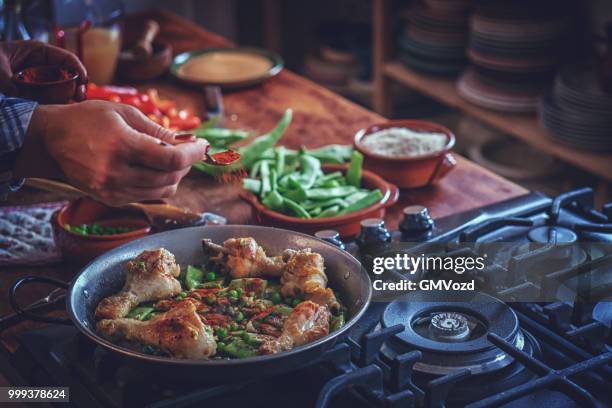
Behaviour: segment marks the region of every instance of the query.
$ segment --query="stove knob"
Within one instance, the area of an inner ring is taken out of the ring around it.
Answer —
[[[374,218],[365,219],[360,222],[361,230],[360,234],[357,236],[356,241],[360,247],[363,246],[386,243],[391,241],[391,235],[385,227],[384,221],[382,219]]]
[[[323,230],[315,232],[315,237],[332,244],[345,251],[346,246],[342,240],[341,241],[340,235],[337,231],[333,230]]]
[[[399,227],[402,233],[405,238],[421,238],[430,234],[434,226],[434,221],[429,214],[427,207],[416,205],[408,206],[403,209],[403,213],[404,217]]]

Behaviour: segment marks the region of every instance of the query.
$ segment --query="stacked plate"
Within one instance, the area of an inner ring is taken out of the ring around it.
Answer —
[[[473,67],[469,67],[462,75],[457,84],[457,90],[460,95],[474,104],[491,109],[510,112],[532,112],[536,110],[541,91],[539,85],[534,83],[533,78],[521,78],[520,74],[507,76],[483,68]]]
[[[552,137],[559,142],[576,147],[590,150],[605,151],[612,151],[612,94],[604,92],[598,82],[597,72],[593,66],[571,66],[562,70],[556,77],[554,87],[542,97],[539,107],[540,116],[544,125],[550,132]]]
[[[399,58],[409,67],[419,71],[432,74],[451,75],[459,73],[465,66],[467,62],[465,52],[468,36],[468,18],[471,4],[471,0],[417,0],[405,14],[405,28],[399,40]]]
[[[534,1],[521,0],[510,2],[497,0],[479,3],[475,12],[470,18],[470,34],[467,55],[472,64],[479,69],[477,75],[470,69],[460,78],[458,86],[460,93],[473,102],[486,107],[506,111],[536,111],[539,97],[552,77],[552,72],[563,56],[565,41],[569,32],[570,24],[562,7],[556,7],[547,1]],[[491,99],[500,100],[502,103],[491,103]],[[517,92],[507,92],[515,88]]]

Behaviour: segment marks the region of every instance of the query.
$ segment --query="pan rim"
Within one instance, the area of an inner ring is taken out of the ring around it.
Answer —
[[[219,360],[203,359],[199,360],[189,359],[180,359],[144,354],[128,348],[119,346],[97,335],[93,329],[83,324],[77,317],[72,306],[72,299],[76,296],[75,285],[84,273],[102,259],[123,252],[127,248],[151,237],[178,231],[173,230],[150,235],[127,243],[111,250],[87,264],[72,280],[68,289],[66,299],[66,309],[71,320],[80,332],[96,343],[114,352],[149,363],[158,363],[179,366],[195,366],[220,367],[237,366],[250,363],[273,362],[323,345],[328,342],[333,341],[350,329],[364,314],[371,302],[372,294],[372,284],[369,276],[358,260],[349,253],[336,247],[331,244],[311,235],[279,228],[255,225],[237,224],[225,225],[203,226],[184,228],[180,230],[192,230],[240,228],[245,228],[280,233],[288,233],[320,242],[331,250],[359,266],[360,277],[366,285],[366,296],[359,309],[343,327],[317,340],[284,352],[274,354],[235,359]]]

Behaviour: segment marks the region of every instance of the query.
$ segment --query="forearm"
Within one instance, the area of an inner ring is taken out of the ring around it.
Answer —
[[[4,198],[8,193],[17,189],[21,184],[19,176],[14,173],[14,168],[20,151],[23,146],[32,117],[37,107],[36,102],[17,98],[11,98],[0,94],[0,198]]]
[[[62,106],[50,105],[39,105],[32,114],[22,147],[16,157],[13,169],[14,176],[20,178],[36,177],[51,178],[61,178],[61,172],[59,168],[49,155],[45,141],[45,135],[49,132],[48,125],[49,121],[53,115],[61,115],[61,111]]]

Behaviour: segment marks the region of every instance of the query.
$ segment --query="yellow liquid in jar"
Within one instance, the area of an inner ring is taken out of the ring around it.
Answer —
[[[83,38],[83,63],[87,69],[89,81],[100,85],[109,84],[113,81],[118,58],[121,46],[120,41],[120,33],[118,27],[105,28],[101,27],[93,27],[84,33]]]

